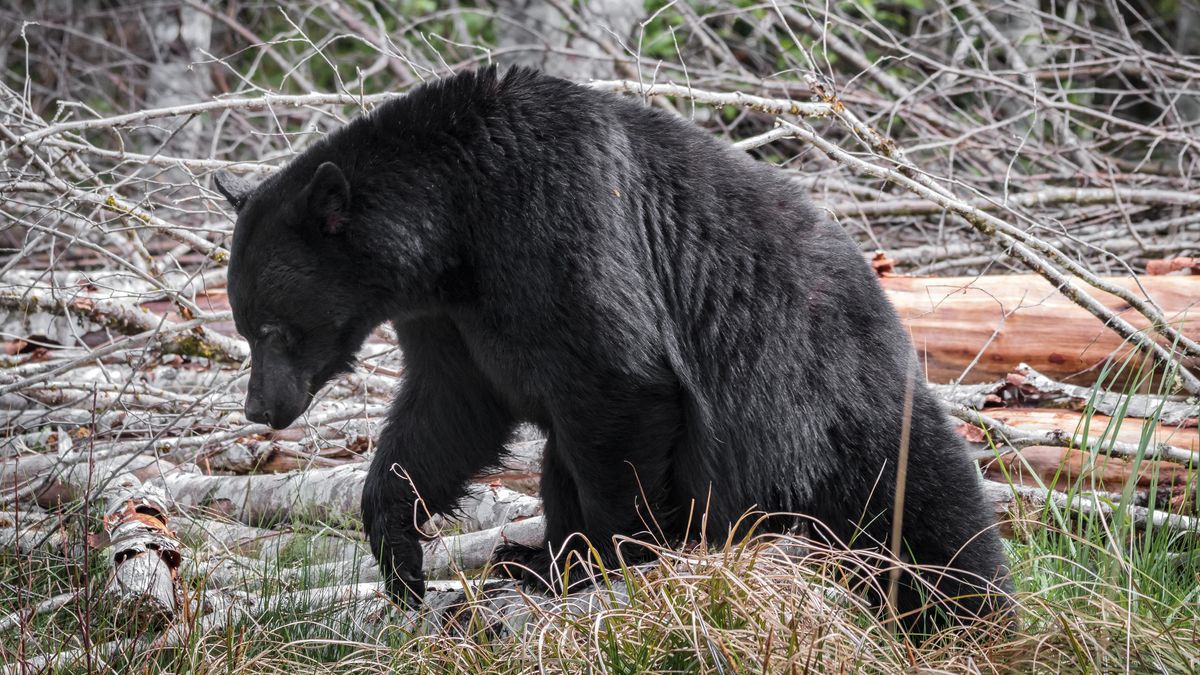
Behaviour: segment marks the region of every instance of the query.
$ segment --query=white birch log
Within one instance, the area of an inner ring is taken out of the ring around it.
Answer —
[[[110,576],[104,591],[122,618],[121,625],[129,629],[139,630],[171,621],[179,611],[179,572],[183,557],[183,550],[175,536],[167,527],[168,500],[159,488],[152,485],[139,485],[131,488],[123,487],[107,491],[102,495],[107,503],[103,522],[105,533],[102,537],[90,538],[93,544],[103,544],[110,569]]]
[[[25,555],[36,552],[75,553],[83,553],[83,547],[79,546],[79,551],[67,550],[71,544],[65,535],[61,518],[43,512],[10,510],[12,511],[0,511],[0,548]]]
[[[161,474],[164,468],[176,469],[174,465],[146,456],[135,456],[96,461],[70,462],[69,452],[64,455],[35,455],[10,458],[1,465],[3,485],[28,483],[36,487],[31,497],[43,506],[57,506],[83,499],[97,503],[102,510],[104,532],[87,537],[92,547],[105,549],[110,573],[104,592],[126,619],[124,626],[141,627],[171,620],[176,614],[179,589],[178,571],[183,555],[179,542],[166,526],[170,502],[160,489],[142,482],[142,477]],[[11,524],[0,522],[0,545],[13,545],[18,549],[36,546],[54,532],[43,532],[39,538],[40,523],[19,522],[14,519]]]
[[[27,609],[14,611],[6,616],[0,618],[0,633],[27,623],[35,617],[55,611],[69,603],[79,596],[79,591],[73,591],[48,598]]]
[[[173,463],[148,455],[130,455],[96,459],[92,459],[86,454],[74,451],[64,453],[23,455],[0,458],[0,497],[27,488],[32,502],[43,508],[54,508],[89,496],[98,497],[106,491],[123,487],[138,487],[143,481],[162,476],[164,473],[179,472],[186,470]]]
[[[479,531],[444,537],[423,543],[424,554],[423,569],[427,578],[432,580],[447,579],[462,573],[483,568],[491,561],[496,548],[505,543],[514,543],[530,546],[541,546],[544,537],[545,525],[543,516],[536,516]],[[282,577],[288,580],[297,580],[304,577],[313,578],[325,575],[331,578],[353,579],[359,582],[379,582],[381,578],[376,562],[364,549],[344,559],[302,569],[284,570]]]
[[[1160,396],[1141,394],[1131,394],[1105,389],[1098,391],[1094,388],[1068,384],[1056,381],[1042,374],[1023,362],[1013,373],[1020,380],[1012,382],[1030,398],[1035,398],[1043,403],[1047,402],[1063,407],[1083,408],[1088,402],[1099,413],[1111,416],[1120,415],[1139,418],[1149,418],[1157,416],[1160,424],[1171,425],[1184,424],[1190,420],[1194,421],[1200,414],[1200,404]]]
[[[367,471],[362,462],[343,466],[288,473],[241,476],[215,476],[177,472],[170,472],[155,480],[175,503],[187,506],[203,506],[231,519],[250,525],[261,525],[297,520],[321,522],[359,521],[361,494]],[[542,505],[539,499],[498,486],[472,484],[460,504],[458,518],[434,517],[426,527],[426,533],[435,533],[454,522],[461,531],[474,531],[540,514]]]
[[[164,476],[156,481],[175,504],[192,507],[203,507],[222,516],[250,525],[260,526],[301,519],[323,522],[346,520],[358,517],[362,487],[366,474],[365,467],[356,464],[345,466],[289,473],[237,476],[219,476],[175,473]]]

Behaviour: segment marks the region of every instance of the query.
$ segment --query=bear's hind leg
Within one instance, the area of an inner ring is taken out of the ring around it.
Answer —
[[[924,455],[916,443],[909,467],[904,513],[902,550],[908,560],[922,568],[918,578],[902,574],[896,609],[911,632],[930,633],[946,625],[970,623],[977,619],[1003,617],[1011,612],[1010,586],[1006,556],[990,506],[985,500],[977,470],[948,429],[944,434],[932,433],[922,445],[937,447],[935,452]]]

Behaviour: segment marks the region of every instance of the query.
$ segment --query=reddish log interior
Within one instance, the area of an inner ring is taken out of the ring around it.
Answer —
[[[912,277],[885,277],[880,281],[908,327],[931,382],[947,382],[961,378],[961,382],[974,383],[1000,379],[1023,361],[1049,377],[1077,384],[1093,383],[1109,356],[1123,357],[1130,352],[1119,337],[1096,318],[1059,293],[1042,277],[1035,275],[924,278]],[[1136,278],[1107,276],[1105,280],[1151,298],[1173,324],[1181,325],[1187,336],[1200,339],[1200,276],[1145,276]],[[1148,322],[1119,299],[1089,287],[1089,293],[1134,326],[1145,330]]]

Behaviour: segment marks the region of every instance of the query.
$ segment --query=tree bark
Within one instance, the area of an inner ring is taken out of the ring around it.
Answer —
[[[179,570],[183,559],[182,549],[173,532],[167,528],[169,501],[160,489],[150,485],[140,485],[107,491],[101,496],[106,502],[103,534],[90,536],[88,541],[93,547],[106,549],[106,557],[111,569],[104,593],[114,603],[123,628],[132,632],[161,625],[172,620],[179,612],[180,596]]]

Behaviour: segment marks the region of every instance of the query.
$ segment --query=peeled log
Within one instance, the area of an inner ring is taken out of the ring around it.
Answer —
[[[1009,408],[988,408],[983,411],[987,416],[1031,434],[1060,431],[1067,437],[1083,434],[1082,413],[1056,409]],[[1140,443],[1145,429],[1146,420],[1126,417],[1120,420],[1120,425],[1116,428],[1112,418],[1104,415],[1093,414],[1086,434],[1103,449],[1112,440],[1136,445]],[[1185,449],[1194,452],[1200,452],[1200,431],[1197,427],[1155,424],[1149,436],[1150,447],[1161,444]],[[980,432],[977,437],[968,434],[968,440],[983,440]]]
[[[337,467],[285,473],[269,474],[222,476],[182,473],[168,473],[155,481],[175,504],[203,508],[252,526],[268,526],[295,519],[308,519],[319,523],[357,517],[366,470],[360,463]]]
[[[1102,496],[1092,493],[1084,492],[1073,495],[1024,485],[1002,483],[990,480],[982,480],[985,501],[991,502],[998,519],[999,530],[1002,536],[1009,537],[1015,536],[1020,527],[1046,528],[1046,519],[1040,512],[1050,505],[1067,514],[1111,517],[1114,511],[1113,506]],[[1195,537],[1200,535],[1200,519],[1156,509],[1150,509],[1139,506],[1128,506],[1123,514],[1129,523],[1139,527],[1150,525],[1157,528],[1167,528],[1175,532]]]
[[[1149,461],[1137,463],[1124,458],[1096,455],[1076,449],[1044,446],[1031,446],[1018,451],[1004,454],[984,464],[984,474],[988,479],[1003,483],[1008,482],[1035,487],[1042,486],[1062,492],[1084,490],[1121,494],[1132,479],[1138,492],[1148,494],[1154,488],[1157,505],[1170,508],[1172,512],[1190,511],[1194,502],[1195,470],[1174,463]]]
[[[544,517],[537,516],[503,524],[489,529],[441,538],[425,543],[424,571],[431,579],[446,578],[461,570],[471,570],[485,566],[492,558],[496,548],[503,544],[512,543],[533,547],[542,546],[545,529]]]
[[[11,496],[17,491],[29,491],[30,499],[42,508],[55,508],[90,495],[94,497],[123,485],[134,486],[177,469],[175,464],[148,454],[120,456],[91,460],[84,456],[78,457],[78,461],[67,461],[58,455],[49,453],[14,456],[0,459],[0,496]]]
[[[887,276],[880,281],[909,331],[931,382],[948,382],[962,377],[964,383],[985,382],[1001,378],[1025,362],[1047,376],[1077,384],[1090,384],[1099,376],[1099,367],[1111,356],[1124,357],[1130,351],[1118,335],[1103,325],[1101,321],[1056,291],[1044,278],[1035,275],[1009,275],[1001,276],[920,278]],[[1200,339],[1200,276],[1110,277],[1108,281],[1142,295],[1139,285],[1159,307],[1170,323],[1194,339]],[[1088,292],[1106,307],[1138,328],[1147,329],[1148,321],[1121,300],[1089,287]],[[982,355],[964,378],[963,372],[982,350]],[[1200,367],[1200,358],[1184,362],[1191,368]]]
[[[111,572],[104,592],[114,603],[125,627],[142,628],[171,620],[177,614],[179,587],[178,572],[182,559],[179,542],[166,526],[169,500],[159,489],[142,481],[176,469],[175,465],[145,454],[74,462],[63,461],[57,454],[12,456],[0,464],[0,487],[25,486],[33,488],[31,497],[41,506],[55,507],[83,498],[95,501],[103,510],[104,531],[87,537],[91,547],[104,549]],[[27,541],[34,524],[13,522],[12,531],[25,537],[15,538],[18,549]],[[5,545],[8,538],[0,531],[0,545]]]
[[[422,543],[424,549],[423,570],[427,578],[432,580],[453,578],[460,573],[483,568],[491,561],[496,550],[501,544],[514,543],[532,547],[541,546],[544,538],[545,522],[543,516],[534,516],[478,531],[438,538]],[[369,556],[354,556],[335,562],[308,568],[309,577],[315,577],[322,572],[330,572],[333,578],[352,578],[362,582],[377,582],[381,579],[377,562]],[[288,574],[299,576],[303,570],[291,569]]]

